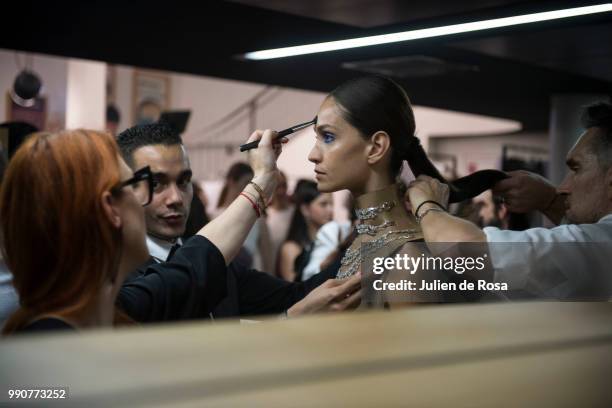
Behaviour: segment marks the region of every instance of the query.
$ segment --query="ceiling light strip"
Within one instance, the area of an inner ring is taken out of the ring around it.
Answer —
[[[256,51],[244,54],[244,58],[252,60],[262,60],[324,52],[406,41],[450,35],[525,24],[566,18],[612,11],[612,3],[544,12],[501,18],[437,27],[372,36],[304,45]]]

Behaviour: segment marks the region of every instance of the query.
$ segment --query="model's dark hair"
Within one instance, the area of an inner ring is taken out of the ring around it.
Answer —
[[[581,117],[582,126],[586,129],[596,127],[601,129],[601,133],[592,146],[592,149],[596,155],[601,165],[607,168],[612,164],[612,103],[601,101],[585,107]]]
[[[169,146],[182,144],[182,140],[179,134],[173,130],[173,128],[164,123],[153,123],[155,124],[138,125],[131,127],[120,133],[117,137],[117,143],[120,149],[123,158],[129,166],[133,168],[133,152],[139,148],[150,145],[164,145]]]
[[[317,183],[313,181],[303,179],[298,181],[292,199],[295,204],[295,210],[292,217],[286,240],[295,242],[302,246],[307,246],[310,242],[310,238],[308,234],[308,229],[306,221],[300,209],[301,205],[312,203],[321,193],[317,188]]]
[[[450,202],[457,202],[473,197],[490,188],[494,183],[502,178],[506,177],[504,173],[496,170],[484,170],[462,178],[450,183],[442,176],[427,156],[418,139],[415,135],[415,118],[409,99],[402,87],[390,79],[382,76],[374,75],[349,80],[338,87],[329,94],[338,105],[345,120],[359,131],[366,139],[378,131],[384,131],[389,135],[392,149],[391,156],[391,170],[395,175],[399,175],[404,159],[408,163],[415,177],[424,174],[450,185]]]

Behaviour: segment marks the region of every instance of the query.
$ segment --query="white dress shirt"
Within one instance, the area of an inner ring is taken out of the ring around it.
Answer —
[[[543,228],[534,228],[523,231],[509,231],[491,227],[484,228],[494,271],[495,281],[508,283],[509,288],[523,290],[532,295],[558,299],[568,298],[576,288],[595,283],[599,285],[609,285],[612,274],[612,214],[608,214],[594,224],[566,224],[551,229]]]
[[[174,244],[165,240],[154,237],[147,235],[146,238],[146,242],[148,249],[149,253],[158,263],[166,261],[171,250],[175,243],[180,245],[184,244],[180,236]]]

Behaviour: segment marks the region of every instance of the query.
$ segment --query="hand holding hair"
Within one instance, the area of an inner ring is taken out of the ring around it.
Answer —
[[[448,208],[449,194],[450,190],[448,185],[432,177],[424,175],[420,175],[407,186],[406,195],[410,202],[415,216],[419,216],[418,212],[421,211],[421,207],[427,203],[438,206],[444,210]]]
[[[557,196],[556,188],[545,178],[537,174],[522,170],[507,172],[509,177],[496,183],[492,190],[494,194],[501,196],[504,200],[505,204],[509,211],[517,213],[525,213],[536,210],[539,211],[544,211],[550,206]]]

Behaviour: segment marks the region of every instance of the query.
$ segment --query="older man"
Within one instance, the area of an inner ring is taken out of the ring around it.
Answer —
[[[503,196],[510,210],[519,211],[539,209],[557,224],[564,217],[568,223],[551,229],[535,228],[522,231],[505,231],[491,227],[481,230],[476,225],[448,214],[445,210],[448,204],[449,188],[431,177],[422,176],[410,184],[407,193],[416,217],[420,220],[426,242],[479,242],[487,244],[495,274],[494,279],[501,282],[505,281],[514,285],[514,289],[529,289],[530,295],[567,299],[588,297],[594,288],[598,288],[597,298],[609,296],[609,251],[612,241],[612,104],[601,102],[585,108],[582,119],[585,130],[567,156],[568,174],[562,184],[556,189],[543,179],[525,172],[512,173],[511,178],[497,185],[495,191]]]

